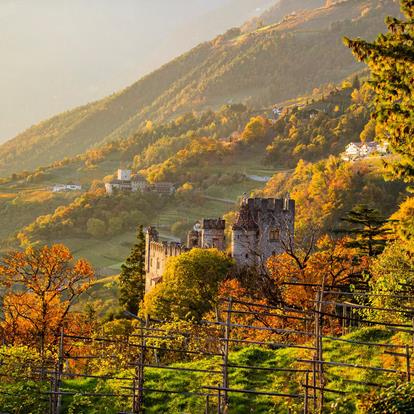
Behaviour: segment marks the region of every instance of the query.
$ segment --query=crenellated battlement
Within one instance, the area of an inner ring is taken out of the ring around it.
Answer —
[[[203,219],[202,224],[202,229],[205,230],[224,230],[225,228],[225,220],[220,218],[216,219]]]
[[[167,256],[176,256],[180,254],[188,249],[180,243],[175,242],[157,241],[150,241],[150,247],[151,251],[160,253],[164,253]]]
[[[288,211],[294,208],[295,204],[294,200],[290,200],[288,196],[283,199],[269,198],[250,198],[245,201],[245,203],[250,211],[273,212],[277,212]]]

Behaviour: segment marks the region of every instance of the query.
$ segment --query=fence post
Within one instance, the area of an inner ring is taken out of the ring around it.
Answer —
[[[57,390],[57,401],[56,414],[60,414],[61,409],[62,397],[60,393],[63,372],[64,366],[64,329],[62,326],[61,330],[59,344],[58,368],[57,377],[56,392]]]
[[[407,344],[405,348],[406,354],[406,368],[407,378],[407,382],[409,382],[411,381],[411,377],[410,358],[410,350],[408,345]]]
[[[140,333],[140,348],[138,362],[135,369],[136,373],[136,378],[133,384],[134,389],[133,408],[133,414],[142,414],[144,411],[144,383],[145,379],[144,376],[144,372],[146,344],[146,334],[144,328],[148,328],[149,324],[149,319],[147,316],[145,323],[141,322]]]
[[[316,292],[316,301],[315,308],[316,306],[315,319],[315,333],[316,355],[316,359],[318,366],[318,374],[320,393],[319,408],[319,412],[322,413],[324,405],[324,377],[323,354],[322,327],[323,320],[323,316],[322,314],[323,308],[322,304],[323,300],[323,286],[322,289]]]
[[[305,390],[304,399],[304,414],[309,414],[308,400],[308,396],[309,378],[309,371],[307,371],[305,375],[305,383],[304,392]]]
[[[224,333],[224,341],[225,341],[224,345],[223,362],[223,389],[224,387],[223,396],[223,400],[222,402],[223,408],[222,412],[227,414],[228,410],[229,402],[228,393],[227,389],[229,388],[228,375],[228,362],[229,346],[229,342],[231,331],[231,318],[233,302],[231,297],[229,297],[228,302],[227,315],[225,328]]]

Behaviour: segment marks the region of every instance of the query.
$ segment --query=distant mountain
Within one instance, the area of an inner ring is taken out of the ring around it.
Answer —
[[[0,147],[0,171],[4,176],[23,168],[33,169],[60,159],[80,153],[103,142],[128,136],[147,120],[166,120],[191,110],[215,109],[228,102],[243,102],[256,107],[268,106],[302,95],[323,84],[340,81],[360,68],[349,51],[342,44],[342,36],[372,38],[383,30],[385,16],[397,14],[399,10],[396,0],[347,0],[327,7],[297,12],[286,17],[280,22],[267,25],[248,33],[238,29],[232,29],[211,41],[203,43],[127,88],[104,99],[58,115],[31,128]]]
[[[34,123],[70,108],[99,99],[134,82],[140,77],[150,72],[201,42],[216,36],[231,27],[236,26],[259,14],[277,0],[124,0],[120,1],[106,0],[40,0],[34,1],[0,0],[0,38],[5,40],[0,43],[2,62],[0,69],[0,88],[2,95],[0,102],[0,143],[12,137]]]

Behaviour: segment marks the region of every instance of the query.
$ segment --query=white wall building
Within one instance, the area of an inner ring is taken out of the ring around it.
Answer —
[[[147,190],[149,186],[147,180],[141,174],[132,175],[131,170],[127,170],[119,169],[117,172],[117,178],[107,183],[105,183],[105,187],[107,194],[113,194],[115,190],[119,191],[136,192],[138,191],[143,192]]]
[[[52,186],[52,192],[56,192],[75,191],[80,191],[82,190],[82,186],[78,184],[54,184],[56,185]]]
[[[381,156],[384,156],[388,154],[388,142],[383,143],[371,142],[364,143],[356,142],[352,142],[346,146],[345,151],[342,155],[342,159],[346,161],[351,161],[362,158],[366,158],[374,154],[377,154]]]
[[[131,170],[127,169],[118,169],[117,174],[117,179],[121,181],[130,181],[131,179]]]

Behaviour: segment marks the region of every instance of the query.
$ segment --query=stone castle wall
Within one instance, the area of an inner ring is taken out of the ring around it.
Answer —
[[[146,291],[148,291],[158,283],[161,281],[166,266],[167,260],[171,257],[179,256],[184,252],[188,250],[186,247],[178,243],[159,242],[147,236],[146,251]]]
[[[283,199],[266,199],[262,198],[246,199],[242,202],[235,222],[232,229],[231,253],[238,267],[257,267],[265,265],[270,256],[284,252],[288,246],[292,248],[293,244],[295,215],[295,202],[287,197]],[[194,248],[216,248],[225,252],[226,246],[224,232],[226,222],[222,219],[204,219],[188,234],[187,246],[177,243],[159,242],[157,230],[149,228],[146,235],[146,292],[161,281],[168,259],[179,255]]]

